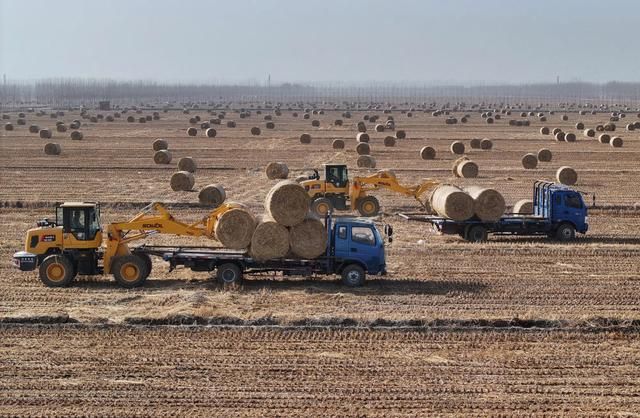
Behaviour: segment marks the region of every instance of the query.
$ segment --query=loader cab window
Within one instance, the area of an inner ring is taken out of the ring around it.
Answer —
[[[346,187],[348,180],[347,166],[326,166],[326,181],[333,184],[335,187],[340,188]]]
[[[99,216],[97,208],[91,207],[81,207],[77,208],[69,207],[67,208],[62,208],[63,212],[63,231],[66,233],[71,233],[76,239],[85,241],[95,239],[96,234],[100,229],[99,220]]]
[[[565,205],[568,207],[573,208],[580,209],[583,207],[581,199],[579,195],[572,194],[574,195],[566,195],[565,198]]]

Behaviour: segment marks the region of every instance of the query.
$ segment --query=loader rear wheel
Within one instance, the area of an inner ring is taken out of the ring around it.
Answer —
[[[216,277],[219,282],[224,285],[232,285],[239,284],[242,280],[242,271],[238,265],[233,263],[226,263],[217,267]]]
[[[135,254],[129,254],[131,255],[118,256],[113,260],[112,269],[113,275],[117,283],[124,288],[132,288],[142,286],[145,282],[149,274],[147,264],[144,258]]]
[[[323,198],[318,198],[314,200],[311,204],[311,211],[322,218],[323,218],[331,211],[333,210],[333,206],[330,200],[327,198],[321,197]]]
[[[50,255],[44,259],[39,268],[39,276],[41,280],[46,286],[53,287],[63,287],[67,286],[72,282],[76,275],[75,269],[71,261],[66,257],[62,255]]]
[[[378,199],[373,196],[366,196],[361,198],[357,202],[357,209],[361,216],[366,217],[373,217],[378,215],[380,211],[380,205]]]

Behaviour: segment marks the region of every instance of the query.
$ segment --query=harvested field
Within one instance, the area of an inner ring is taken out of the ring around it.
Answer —
[[[452,415],[540,413],[627,414],[638,410],[638,332],[618,325],[636,324],[640,317],[640,167],[640,130],[620,132],[625,145],[618,149],[579,134],[572,144],[539,133],[543,122],[531,117],[531,126],[509,126],[507,117],[490,124],[474,112],[467,122],[449,125],[429,112],[393,113],[395,126],[407,134],[392,147],[383,146],[389,131],[376,132],[375,122],[365,122],[376,170],[393,170],[401,184],[413,185],[428,177],[461,187],[477,186],[494,188],[504,195],[507,211],[520,199],[530,199],[534,180],[554,180],[558,167],[571,166],[579,174],[576,189],[584,191],[587,204],[597,203],[589,212],[589,232],[572,243],[550,242],[544,238],[491,237],[485,244],[466,243],[456,236],[438,236],[425,225],[402,221],[395,212],[419,210],[415,200],[382,190],[376,192],[384,214],[378,219],[395,227],[394,242],[386,250],[388,276],[370,277],[363,288],[346,288],[335,278],[266,275],[251,277],[236,289],[225,289],[206,273],[179,268],[169,273],[169,265],[156,258],[146,287],[125,291],[109,277],[80,277],[70,288],[45,288],[34,273],[21,273],[11,268],[10,255],[23,247],[24,233],[40,219],[54,216],[54,202],[69,200],[101,201],[103,224],[128,219],[153,200],[165,202],[175,217],[195,223],[209,212],[198,203],[198,194],[205,185],[220,184],[228,200],[245,203],[256,216],[264,212],[265,195],[275,183],[264,175],[265,165],[276,160],[286,164],[292,179],[330,162],[348,164],[350,177],[373,174],[374,170],[357,167],[356,135],[364,114],[383,116],[383,111],[329,110],[314,115],[320,128],[290,111],[237,114],[229,109],[225,118],[236,120],[236,129],[219,123],[213,140],[200,130],[192,138],[186,132],[191,117],[211,118],[205,110],[170,110],[145,124],[126,122],[126,114],[110,123],[82,121],[83,142],[54,131],[53,138],[64,151],[56,157],[43,154],[44,141],[27,130],[30,125],[48,126],[49,110],[40,118],[28,112],[25,123],[0,132],[0,322],[78,322],[82,325],[0,325],[2,356],[0,363],[0,411],[9,415],[38,415],[38,405],[52,405],[49,414],[262,415]],[[167,140],[174,162],[191,155],[197,160],[196,181],[192,191],[172,191],[169,184],[176,164],[155,165],[153,143],[159,137]],[[481,167],[477,178],[456,178],[450,168],[458,156],[448,150],[453,140],[465,143],[465,154]],[[220,245],[210,240],[156,235],[143,242],[158,245]],[[522,168],[521,157],[547,148],[554,157],[531,170]],[[146,324],[249,324],[257,328],[153,327],[135,325]],[[587,130],[608,122],[607,114],[579,116]],[[576,115],[570,115],[568,122],[555,115],[551,127],[575,131]],[[470,147],[471,138],[492,138],[491,151]],[[274,127],[252,136],[251,127],[264,125],[265,115],[272,115]],[[612,330],[587,331],[588,324],[617,324]],[[422,160],[420,150],[428,146],[436,150],[434,159]],[[81,116],[76,110],[59,117],[67,125]],[[552,329],[529,330],[527,324],[554,324]],[[301,144],[300,135],[312,129],[313,142]],[[338,329],[310,329],[304,326],[334,324]],[[375,327],[387,324],[390,329],[356,329],[351,326]],[[438,323],[457,324],[452,330],[432,326]],[[293,328],[267,330],[265,323]],[[399,329],[402,324],[419,324],[418,329]],[[334,140],[344,141],[344,149],[333,149]],[[514,321],[514,329],[503,329],[504,321]],[[15,121],[18,113],[4,111]]]
[[[192,416],[344,416],[511,415],[518,414],[561,415],[579,410],[581,415],[631,415],[640,408],[640,370],[636,361],[640,353],[640,341],[636,332],[581,332],[573,330],[520,330],[428,329],[418,330],[308,329],[212,328],[29,326],[23,327],[1,326],[3,356],[0,365],[0,409],[7,415],[40,415],[46,406],[48,416],[92,415],[149,416],[185,415]]]

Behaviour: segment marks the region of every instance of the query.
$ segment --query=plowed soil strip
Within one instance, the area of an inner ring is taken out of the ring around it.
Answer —
[[[0,415],[43,415],[50,416],[95,415],[143,416],[158,415],[223,416],[302,416],[349,416],[510,414],[626,414],[640,410],[640,339],[637,333],[617,332],[585,333],[565,330],[516,332],[508,330],[464,331],[429,330],[401,331],[338,329],[308,330],[249,328],[164,327],[2,326],[0,332]]]

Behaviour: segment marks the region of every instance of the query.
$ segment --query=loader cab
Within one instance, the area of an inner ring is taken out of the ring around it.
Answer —
[[[98,203],[66,202],[56,206],[56,225],[62,226],[64,237],[77,241],[89,242],[96,241],[101,230],[100,223],[100,212]]]
[[[326,164],[325,167],[325,176],[326,182],[330,183],[336,188],[344,188],[348,186],[349,179],[347,166],[343,164]]]

